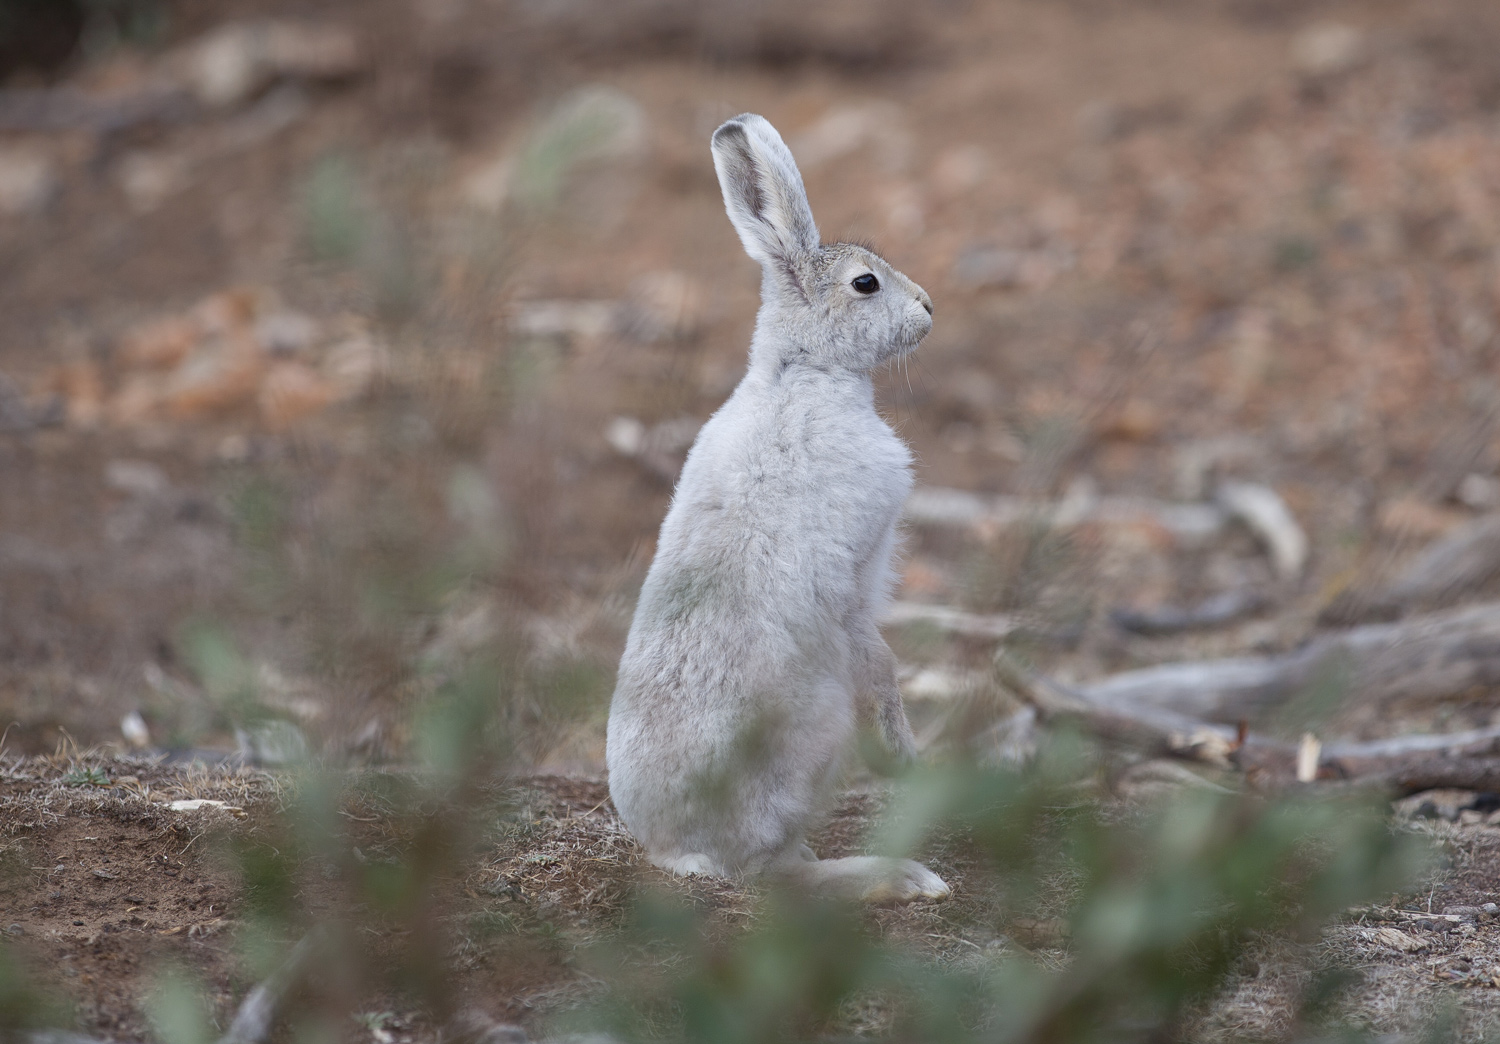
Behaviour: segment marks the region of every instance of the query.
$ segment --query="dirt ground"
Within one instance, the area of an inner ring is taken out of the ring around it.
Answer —
[[[272,16],[349,32],[358,58],[330,75],[277,73],[236,99],[131,122],[92,118],[25,128],[0,104],[0,859],[0,922],[93,1031],[140,1040],[143,985],[163,960],[182,962],[215,987],[221,1018],[251,981],[225,931],[242,921],[244,886],[203,840],[273,829],[277,778],[101,756],[109,786],[63,779],[80,764],[52,752],[124,743],[121,719],[139,713],[147,751],[234,750],[251,719],[280,715],[322,753],[361,764],[406,763],[419,699],[483,649],[503,649],[506,735],[537,782],[531,848],[489,852],[462,916],[500,912],[486,880],[519,880],[510,902],[558,906],[582,925],[646,874],[602,799],[602,718],[633,601],[687,441],[739,378],[758,284],[724,216],[706,144],[719,120],[747,109],[767,114],[797,153],[824,236],[869,239],[933,295],[937,326],[909,369],[881,376],[881,407],[917,450],[920,484],[1052,500],[1105,494],[1205,504],[1219,478],[1249,479],[1276,489],[1310,538],[1302,574],[1280,577],[1250,534],[1232,526],[1199,543],[1150,525],[1082,526],[1062,536],[913,528],[900,597],[1023,617],[1042,667],[1072,680],[1166,660],[1290,649],[1317,631],[1324,611],[1388,577],[1430,540],[1500,507],[1500,10],[1482,0],[1287,3],[1280,0],[987,0],[829,5],[822,21],[770,0],[732,34],[691,4],[635,0],[607,18],[591,3],[231,0],[202,5],[141,2],[147,24],[40,67],[6,67],[6,88],[77,87],[116,111],[176,69],[174,56],[214,28]],[[1500,921],[1409,919],[1390,909],[1334,926],[1321,945],[1364,972],[1355,1007],[1383,1029],[1453,997],[1480,1015],[1494,1009]],[[477,941],[460,990],[529,1027],[589,990],[562,947],[537,970]],[[1406,912],[1480,906],[1496,899],[1496,826],[1440,818],[1427,824],[1450,866]],[[1345,707],[1337,730],[1366,737],[1493,723],[1500,691],[1490,685],[1436,705]],[[1256,590],[1262,609],[1207,633],[1145,638],[1112,625],[1110,610],[1188,604],[1224,590]],[[538,143],[582,97],[615,128],[548,194],[525,180]],[[948,957],[1010,942],[971,936],[957,905],[882,912],[891,930]],[[982,671],[993,643],[909,629],[890,638],[911,670]],[[1225,1031],[1274,1033],[1283,983],[1268,957],[1216,1018]],[[918,733],[937,736],[950,705],[914,685],[907,694]],[[870,808],[851,798],[827,843],[851,847]],[[163,810],[177,798],[221,799],[243,812]],[[183,361],[175,352],[161,321],[188,323]],[[400,1012],[394,1033],[428,1033],[418,1014]],[[751,900],[711,894],[732,919]],[[1398,953],[1381,926],[1416,940]]]
[[[150,1036],[148,1001],[168,968],[187,969],[208,989],[218,1026],[225,1026],[255,981],[243,934],[255,921],[252,887],[232,848],[284,842],[282,784],[264,771],[165,765],[158,759],[92,756],[6,759],[0,801],[0,852],[7,937],[37,984],[66,999],[80,1028],[120,1041]],[[727,929],[753,922],[763,898],[756,890],[714,881],[676,882],[644,862],[609,805],[605,784],[595,779],[536,777],[503,785],[507,811],[502,829],[444,884],[440,915],[450,941],[446,958],[456,1005],[532,1029],[598,992],[588,947],[620,926],[635,896],[654,887],[685,891]],[[992,933],[975,942],[973,926],[961,928],[979,897],[876,910],[869,915],[880,930],[935,956],[959,956],[965,948],[999,945]],[[365,858],[373,859],[411,828],[374,800],[364,800],[356,793],[339,809]],[[815,843],[829,855],[856,852],[880,800],[875,794],[850,794]],[[383,1011],[407,1039],[434,1039],[431,1015],[398,994],[361,998],[362,1010]],[[340,895],[316,876],[300,885],[297,903],[311,915],[327,919],[339,910]],[[936,865],[961,890],[966,866],[947,860]],[[171,803],[200,799],[222,804],[176,811]],[[360,946],[380,951],[391,939],[377,932]],[[550,943],[519,931],[548,924]]]
[[[5,759],[0,765],[0,854],[7,938],[34,982],[59,999],[82,1031],[127,1042],[151,1036],[150,1001],[169,969],[187,970],[206,990],[215,1024],[224,1028],[247,993],[266,974],[254,972],[255,885],[230,852],[286,843],[283,782],[263,771],[164,764],[160,760],[94,755]],[[615,815],[600,780],[536,777],[504,783],[504,822],[456,866],[437,900],[446,942],[446,973],[454,1007],[544,1034],[558,1016],[599,996],[597,944],[620,930],[635,898],[655,888],[686,894],[724,930],[738,931],[756,922],[766,897],[753,888],[712,881],[673,881],[644,862]],[[1201,1039],[1274,1039],[1289,1029],[1309,967],[1343,968],[1354,975],[1339,1005],[1347,1018],[1380,1033],[1412,1031],[1451,1006],[1460,1011],[1466,1038],[1480,1039],[1500,1013],[1500,918],[1484,911],[1500,868],[1500,817],[1455,810],[1473,795],[1445,793],[1408,804],[1408,828],[1426,835],[1441,858],[1423,890],[1386,905],[1353,910],[1303,951],[1272,937],[1245,955],[1223,998],[1200,1016]],[[981,964],[1022,946],[1044,963],[1068,961],[1066,943],[1044,917],[996,929],[978,867],[963,847],[940,843],[922,857],[955,888],[952,900],[870,909],[864,917],[882,937],[939,961]],[[359,1011],[380,1016],[337,1027],[346,1040],[435,1040],[434,1014],[396,992],[359,998]],[[411,828],[356,788],[339,809],[363,859],[373,859]],[[878,791],[849,793],[814,844],[825,856],[856,853],[883,803]],[[336,918],[341,900],[327,873],[302,880],[295,903],[313,917]],[[366,927],[359,946],[376,956],[389,950],[401,930]],[[174,811],[171,803],[201,799],[210,805]]]
[[[882,379],[882,405],[918,452],[921,484],[1042,497],[1099,492],[1192,501],[1221,476],[1270,483],[1309,534],[1313,556],[1303,577],[1279,582],[1252,539],[1232,529],[1205,548],[1141,527],[1080,531],[1053,543],[920,530],[910,538],[904,598],[1019,610],[1072,639],[1055,666],[1072,677],[1172,658],[1294,646],[1334,598],[1395,568],[1420,544],[1487,509],[1496,474],[1495,82],[1488,44],[1500,36],[1489,4],[953,3],[889,39],[809,27],[788,52],[783,8],[770,4],[753,48],[724,50],[673,4],[644,4],[637,35],[514,4],[378,2],[351,16],[336,4],[167,9],[164,35],[52,71],[51,76],[116,101],[153,82],[170,56],[215,26],[277,13],[352,31],[363,58],[346,77],[275,86],[230,108],[99,132],[90,128],[6,133],[6,153],[44,164],[47,190],[6,218],[0,242],[0,367],[30,412],[0,436],[1,703],[12,749],[47,753],[66,732],[83,745],[115,737],[122,714],[139,709],[160,744],[228,743],[226,717],[180,698],[197,680],[184,654],[184,620],[226,620],[249,655],[323,703],[325,733],[378,732],[399,751],[406,672],[389,662],[409,634],[350,634],[368,622],[329,591],[389,553],[455,540],[454,484],[473,478],[506,562],[482,574],[475,598],[533,623],[601,679],[586,693],[591,734],[684,442],[736,381],[754,312],[756,279],[724,220],[704,142],[719,118],[750,107],[787,131],[827,234],[871,237],[938,302],[937,328],[907,370]],[[153,321],[234,311],[218,293],[245,287],[261,319],[291,314],[320,332],[257,393],[149,407],[170,376],[140,363]],[[621,132],[609,159],[569,180],[561,208],[508,224],[495,187],[538,123],[582,84],[607,86]],[[1270,591],[1259,618],[1184,640],[1124,636],[1108,622],[1110,608],[1179,604],[1243,586]],[[282,494],[284,598],[246,604],[244,492],[264,478]],[[343,329],[362,330],[378,380],[363,396],[319,383]],[[550,737],[556,764],[597,765],[597,741]],[[660,438],[633,459],[619,451],[619,421]],[[984,651],[929,643],[907,657],[969,662]],[[644,313],[615,331],[588,318],[600,303]],[[394,505],[412,511],[388,532],[365,523]],[[365,245],[339,260],[340,221]],[[475,606],[444,604],[443,633]],[[1483,718],[1489,698],[1444,713]]]

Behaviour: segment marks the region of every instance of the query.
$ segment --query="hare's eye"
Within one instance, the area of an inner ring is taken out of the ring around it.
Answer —
[[[856,291],[863,294],[871,294],[878,290],[880,285],[876,277],[872,274],[866,273],[855,278],[851,284]]]

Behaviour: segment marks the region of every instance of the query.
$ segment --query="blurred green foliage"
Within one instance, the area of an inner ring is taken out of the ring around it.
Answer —
[[[953,1042],[1102,1042],[1191,1040],[1193,1018],[1228,987],[1238,962],[1259,936],[1276,932],[1306,939],[1352,904],[1383,898],[1411,883],[1424,864],[1425,846],[1390,828],[1380,808],[1359,802],[1283,800],[1214,791],[1192,792],[1150,810],[1110,810],[1080,796],[1079,774],[1097,762],[1079,744],[1064,741],[1045,750],[1035,771],[1025,774],[960,766],[928,771],[911,780],[886,834],[886,849],[903,853],[947,836],[960,838],[987,872],[966,878],[962,888],[992,892],[991,926],[1000,938],[1015,924],[1044,916],[1057,918],[1067,957],[1044,960],[1005,942],[953,963],[924,960],[883,941],[871,925],[847,908],[781,895],[751,930],[737,937],[716,937],[690,906],[656,899],[643,903],[629,932],[601,947],[600,965],[613,990],[599,1019],[624,1040],[779,1042],[827,1038],[850,1006],[881,998],[887,1039]],[[1342,979],[1314,975],[1302,1008],[1308,1038],[1336,1030],[1328,997]],[[656,961],[640,961],[640,948],[657,951]]]
[[[544,211],[558,204],[576,169],[632,148],[631,138],[641,132],[638,106],[626,96],[608,87],[587,87],[571,93],[536,125],[526,140],[512,172],[512,197],[524,211]]]
[[[207,1044],[217,1036],[211,1030],[211,1016],[203,986],[183,970],[174,968],[161,975],[156,989],[146,1000],[148,1017],[162,1044]]]
[[[2,936],[0,936],[0,1041],[8,1044],[26,1031],[62,1023],[67,1009],[61,999],[37,984]],[[0,888],[0,897],[6,893]]]
[[[319,260],[348,263],[355,259],[368,233],[367,220],[361,201],[361,188],[353,162],[347,155],[335,154],[320,159],[307,176],[301,193],[305,235],[308,247]]]

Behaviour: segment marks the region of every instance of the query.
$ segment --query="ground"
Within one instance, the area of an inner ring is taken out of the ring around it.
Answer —
[[[79,1002],[83,1025],[130,1040],[145,1033],[139,984],[160,957],[183,961],[216,987],[221,1016],[251,981],[222,930],[243,914],[244,882],[198,840],[275,830],[279,777],[91,755],[111,785],[64,779],[137,712],[149,751],[231,753],[269,714],[338,763],[407,772],[421,743],[425,699],[467,684],[490,695],[511,762],[532,789],[536,828],[472,861],[471,902],[499,877],[518,883],[508,903],[553,904],[586,927],[651,872],[622,835],[601,790],[602,718],[631,607],[687,441],[739,378],[758,284],[723,215],[706,143],[719,120],[748,109],[772,118],[798,156],[824,236],[868,237],[934,297],[936,328],[908,368],[879,376],[880,406],[918,454],[918,483],[1049,501],[1114,494],[1206,505],[1224,477],[1274,487],[1308,535],[1312,554],[1299,575],[1279,576],[1252,534],[1231,526],[1198,543],[1153,524],[910,530],[900,597],[1018,616],[1034,661],[1073,680],[1155,662],[1293,648],[1435,538],[1500,507],[1500,132],[1500,13],[1482,0],[1295,3],[1278,0],[962,0],[829,4],[819,18],[776,0],[733,22],[715,5],[577,3],[233,0],[210,6],[136,0],[72,51],[23,68],[0,40],[6,88],[78,87],[113,105],[180,71],[181,50],[220,26],[271,17],[350,32],[359,58],[333,75],[278,74],[237,99],[124,125],[21,126],[0,111],[0,698],[6,915],[42,976]],[[1390,921],[1421,944],[1401,955],[1366,932],[1396,914],[1374,910],[1329,931],[1324,946],[1367,970],[1365,1011],[1395,1020],[1395,999],[1449,997],[1488,1009],[1496,922]],[[893,627],[897,654],[984,696],[955,707],[954,686],[907,686],[914,724],[929,742],[1013,707],[979,682],[994,642]],[[527,980],[497,945],[474,943],[510,976],[478,962],[462,980],[499,1017],[535,1020],[587,988],[563,955]],[[1366,736],[1490,723],[1500,704],[1494,685],[1411,707],[1350,703],[1326,728]],[[1423,912],[1492,901],[1494,826],[1431,826],[1452,861]],[[1261,609],[1208,632],[1145,638],[1112,625],[1111,609],[1187,605],[1222,591],[1254,591]],[[1005,942],[971,935],[962,900],[872,915],[946,958]],[[1222,1017],[1258,1026],[1255,1004],[1280,988],[1270,960]],[[846,801],[828,845],[851,847],[870,808]],[[611,128],[559,161],[580,113]],[[740,892],[693,885],[731,920],[751,902]],[[244,812],[162,810],[174,798],[220,798]]]
[[[150,1002],[165,969],[186,969],[205,989],[222,1028],[255,982],[256,879],[232,853],[286,842],[286,780],[261,770],[164,764],[158,759],[87,755],[6,759],[0,766],[0,857],[4,860],[5,931],[34,981],[63,1000],[81,1030],[124,1041],[151,1035]],[[646,864],[614,813],[602,781],[566,777],[497,780],[494,790],[502,822],[446,873],[433,898],[447,937],[448,985],[454,1007],[544,1033],[558,1016],[601,995],[599,946],[619,936],[635,901],[661,891],[688,897],[722,932],[741,932],[763,916],[765,893],[742,883],[672,879]],[[1315,939],[1296,943],[1269,936],[1245,953],[1224,997],[1201,1016],[1205,1039],[1270,1039],[1286,1031],[1310,967],[1345,968],[1355,973],[1340,1005],[1347,1017],[1384,1033],[1409,1029],[1456,1003],[1471,1034],[1480,1034],[1500,1011],[1500,918],[1485,911],[1500,865],[1500,825],[1482,813],[1454,811],[1471,795],[1438,794],[1403,809],[1403,822],[1427,839],[1439,863],[1420,891],[1349,912]],[[1056,922],[1044,915],[996,924],[983,871],[960,844],[940,842],[922,856],[955,890],[950,901],[870,908],[863,917],[878,935],[941,962],[976,963],[1021,947],[1045,964],[1070,960]],[[411,835],[412,827],[368,783],[351,788],[339,810],[362,864]],[[847,793],[815,845],[824,856],[857,853],[884,804],[880,789]],[[380,1025],[400,1039],[430,1040],[437,1031],[432,1013],[398,990],[360,997],[359,1011],[382,1014]],[[326,871],[301,879],[296,902],[310,916],[335,919],[344,900]],[[361,948],[386,953],[405,932],[393,925],[363,929]],[[851,1017],[867,1031],[881,1027],[879,1009]],[[338,1028],[347,1039],[363,1039],[369,1019]],[[196,798],[212,804],[178,812],[169,804]]]

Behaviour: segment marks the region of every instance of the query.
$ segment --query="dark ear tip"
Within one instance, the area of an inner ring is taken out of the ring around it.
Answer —
[[[737,143],[748,142],[748,137],[746,129],[741,117],[736,117],[721,124],[712,135],[711,143],[716,146],[728,144],[732,139]]]

